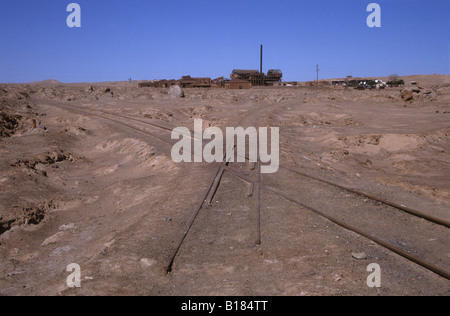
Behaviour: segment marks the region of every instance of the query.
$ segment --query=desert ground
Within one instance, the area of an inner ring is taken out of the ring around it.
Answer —
[[[27,84],[0,84],[0,295],[224,295],[228,296],[403,295],[450,295],[450,280],[384,247],[378,243],[327,219],[333,217],[449,272],[450,268],[450,233],[448,228],[411,215],[376,201],[301,175],[305,174],[365,192],[445,221],[450,221],[450,76],[441,75],[403,76],[407,86],[380,90],[358,90],[339,87],[255,87],[248,90],[184,88],[185,98],[170,98],[167,88],[138,88],[138,82],[117,82],[64,84],[52,80]],[[276,174],[260,174],[260,244],[255,242],[258,228],[257,198],[254,186],[232,170],[251,179],[258,179],[253,163],[230,163],[225,170],[209,206],[204,197],[221,163],[175,163],[171,158],[171,130],[179,125],[192,129],[195,118],[202,118],[204,127],[280,127],[280,168]],[[69,288],[67,265],[77,263],[81,269],[81,288]],[[369,287],[367,267],[374,262],[381,268],[381,287]],[[272,190],[269,186],[325,214],[321,215],[284,198]],[[404,88],[411,92],[412,100],[401,97]],[[189,230],[177,252],[177,246],[188,226]],[[175,252],[172,269],[166,272]]]

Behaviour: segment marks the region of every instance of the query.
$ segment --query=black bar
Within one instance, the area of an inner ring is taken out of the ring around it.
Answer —
[[[264,72],[263,71],[263,45],[261,44],[260,60],[260,73]]]

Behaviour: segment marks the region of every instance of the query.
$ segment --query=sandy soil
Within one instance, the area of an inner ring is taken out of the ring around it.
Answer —
[[[261,245],[255,245],[255,196],[248,196],[249,184],[226,171],[210,207],[203,206],[175,259],[172,272],[167,275],[165,270],[189,220],[201,200],[218,165],[202,163],[174,163],[170,157],[170,131],[144,124],[150,122],[171,129],[177,126],[193,127],[193,118],[202,118],[205,126],[280,127],[280,158],[282,166],[367,192],[445,220],[450,221],[450,76],[434,75],[405,77],[406,87],[362,91],[337,87],[301,87],[255,88],[250,90],[184,89],[185,99],[170,99],[168,89],[138,88],[136,83],[61,84],[52,80],[40,83],[0,85],[0,295],[450,295],[450,281],[267,190],[261,191]],[[288,193],[307,204],[397,246],[450,272],[450,235],[448,229],[405,214],[384,205],[281,169],[275,174],[262,174],[262,182]],[[66,267],[71,263],[80,264],[82,274],[81,288],[68,288]],[[372,262],[381,266],[382,287],[367,287],[367,267]],[[255,173],[250,164],[234,163],[229,166],[254,178]],[[404,88],[412,90],[413,101],[404,102],[401,92]],[[354,253],[366,253],[365,260],[354,259]],[[415,79],[419,86],[408,86]]]

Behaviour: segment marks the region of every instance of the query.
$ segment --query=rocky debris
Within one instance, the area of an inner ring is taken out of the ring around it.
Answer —
[[[37,170],[36,169],[37,164],[50,165],[60,162],[67,161],[71,161],[71,162],[75,161],[74,157],[69,153],[65,153],[61,150],[53,152],[47,152],[46,154],[42,154],[30,159],[19,159],[9,165],[13,167],[21,166],[25,166],[33,170]]]
[[[429,90],[427,90],[423,92],[424,97],[427,99],[433,99],[437,97],[437,93],[435,91]]]
[[[22,117],[18,115],[12,115],[4,111],[0,112],[0,137],[9,137],[13,135],[18,127],[21,119],[22,119]]]
[[[59,231],[65,231],[72,230],[76,228],[76,225],[74,223],[70,223],[68,224],[64,224],[59,227]]]
[[[158,112],[154,113],[147,113],[143,114],[143,117],[150,119],[157,120],[161,120],[168,121],[172,119],[173,115],[173,114],[169,112],[167,113],[161,112]]]
[[[343,147],[345,148],[356,147],[363,147],[367,145],[372,145],[376,146],[380,144],[380,142],[383,137],[384,136],[377,134],[373,134],[375,135],[370,135],[348,136],[338,136],[337,139],[343,143]]]
[[[413,100],[413,91],[408,89],[405,89],[401,91],[401,97],[403,101],[408,102]]]
[[[41,245],[41,247],[56,243],[63,235],[64,237],[64,232],[62,231],[60,231],[45,239]]]
[[[33,206],[34,207],[25,208],[25,217],[26,215],[25,223],[30,224],[37,225],[44,219],[45,215],[45,209],[41,207]]]
[[[352,257],[355,259],[359,260],[363,260],[367,259],[367,254],[364,252],[352,252]]]
[[[61,85],[53,86],[42,86],[34,90],[30,91],[30,94],[40,99],[53,100],[58,100],[70,102],[71,101],[79,101],[85,99],[90,99],[99,100],[100,98],[109,97],[111,98],[116,97],[111,87],[98,87],[90,85],[86,87],[80,87],[74,88],[69,86]]]
[[[38,225],[45,217],[46,211],[57,208],[53,201],[45,202],[34,205],[28,205],[19,209],[19,211],[15,210],[11,210],[10,214],[16,214],[14,218],[3,219],[3,217],[0,217],[0,235],[11,229],[13,225],[17,226],[25,224],[26,225]],[[16,206],[12,208],[20,208]]]
[[[179,98],[184,98],[185,96],[184,92],[183,91],[180,86],[176,85],[172,85],[170,88],[168,93],[170,98],[174,99]]]
[[[28,89],[21,90],[23,88],[2,89],[0,91],[0,138],[13,136],[20,130],[26,129],[23,122],[29,120],[30,117],[34,117],[39,114],[31,112],[33,103],[30,96],[35,91]]]
[[[421,88],[423,87],[417,87],[419,88],[409,89],[403,89],[401,92],[401,97],[403,101],[408,102],[415,100],[431,100],[435,99],[438,95],[437,91]]]
[[[1,235],[5,232],[11,229],[12,227],[12,225],[15,221],[15,219],[5,220],[4,221],[2,217],[0,217],[0,235]]]
[[[103,245],[103,249],[99,252],[99,255],[103,255],[104,256],[108,254],[111,250],[111,246],[115,243],[115,239],[111,240],[110,242],[106,243]]]
[[[349,115],[343,115],[335,116],[325,115],[314,112],[311,112],[307,114],[301,114],[296,118],[296,122],[306,126],[357,126],[361,124]]]
[[[142,258],[139,262],[143,268],[147,268],[155,266],[157,263],[157,261],[153,259],[146,258]]]
[[[10,101],[15,100],[28,100],[31,98],[30,97],[29,93],[22,91],[13,90],[1,89],[0,92],[0,97],[2,97],[2,99],[5,99]]]
[[[98,89],[96,94],[95,92],[95,99],[97,100],[101,97],[109,97],[114,98],[115,96],[113,90],[110,88],[108,87],[103,90],[98,91]]]

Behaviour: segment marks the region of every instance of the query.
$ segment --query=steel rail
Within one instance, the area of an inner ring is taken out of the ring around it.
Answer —
[[[171,271],[176,257],[183,243],[186,238],[198,215],[206,202],[210,205],[213,198],[220,184],[222,176],[223,176],[225,168],[227,168],[228,163],[229,162],[225,161],[226,153],[224,153],[223,160],[224,161],[218,168],[211,180],[210,184],[198,206],[192,214],[187,226],[184,231],[179,241],[173,254],[170,258],[169,264],[167,265],[166,272],[168,275]]]
[[[196,207],[189,220],[182,234],[182,236],[177,244],[175,249],[166,268],[166,272],[167,274],[171,272],[176,257],[182,245],[193,225],[208,196],[211,191],[216,180],[220,172],[224,167],[220,166],[215,173],[211,180],[209,185],[197,207]]]
[[[447,279],[450,279],[450,273],[447,271],[442,269],[407,252],[384,241],[346,223],[340,220],[326,214],[318,210],[295,199],[283,192],[277,189],[267,185],[263,185],[264,188],[269,191],[272,192],[288,201],[289,201],[310,211],[348,230],[358,234],[368,239],[393,252],[423,267]]]
[[[306,174],[288,167],[281,166],[279,167],[289,171],[297,174],[317,181],[322,182],[327,184],[347,191],[376,201],[392,207],[405,212],[411,215],[427,220],[436,224],[444,226],[450,229],[450,222],[424,213],[390,201],[384,199],[355,189],[351,188],[329,181],[313,176]]]
[[[136,118],[120,114],[97,109],[89,109],[87,110],[92,111],[101,112],[101,113],[115,116],[131,120],[146,124],[165,130],[172,132],[172,131],[175,127],[172,128],[163,126],[152,122],[150,122]]]
[[[113,122],[132,129],[143,134],[145,134],[151,136],[172,146],[175,144],[165,139],[154,134],[135,127],[135,126],[127,124],[109,117],[102,115],[94,113],[90,110],[77,108],[69,105],[59,105],[49,104],[49,105],[60,108],[66,109],[86,115],[87,114],[99,117]],[[108,114],[113,116],[117,116],[118,115],[108,113]]]
[[[352,193],[358,195],[363,196],[370,199],[392,207],[409,214],[428,221],[430,222],[450,228],[450,222],[440,218],[430,215],[426,214],[422,212],[399,204],[376,196],[359,190],[341,185],[331,181],[326,180],[295,170],[291,168],[280,165],[279,168],[289,171],[313,180],[325,183],[331,186],[333,186]],[[245,160],[250,161],[246,155]]]
[[[368,239],[406,259],[417,264],[438,275],[447,279],[450,279],[450,273],[447,271],[434,265],[403,250],[365,232],[342,221],[324,213],[306,204],[299,201],[285,193],[271,186],[261,183],[261,187],[281,197],[318,215],[326,219],[343,228],[353,232]],[[254,182],[240,171],[227,167],[225,170],[242,179],[250,183]]]
[[[211,190],[210,191],[209,195],[207,198],[207,204],[208,206],[212,206],[212,201],[216,193],[221,181],[225,169],[221,165],[219,172],[217,176],[214,180],[213,186]]]
[[[259,245],[261,244],[261,184],[261,164],[259,160],[259,158],[257,164],[256,168],[257,170],[256,191],[256,244]]]

